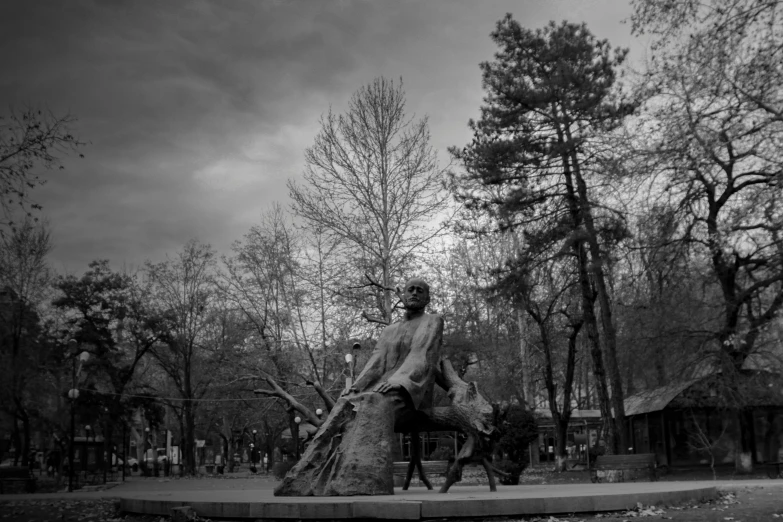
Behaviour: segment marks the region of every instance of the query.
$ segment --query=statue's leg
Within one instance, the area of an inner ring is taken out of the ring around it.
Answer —
[[[485,458],[482,458],[482,464],[486,472],[488,479],[490,489],[491,493],[497,491],[493,468],[489,461]]]
[[[396,412],[405,406],[403,396],[393,392],[385,394],[366,392],[341,398],[336,404],[299,461],[274,491],[277,496],[390,495],[394,492],[392,446],[394,442],[394,423]]]
[[[421,456],[421,452],[420,437],[418,432],[412,432],[412,444],[415,445],[415,452],[412,452],[411,464],[414,464],[418,470],[420,480],[426,486],[428,490],[432,490],[433,488],[424,471]]]
[[[402,489],[408,491],[414,470],[417,465],[418,455],[418,433],[414,431],[415,432],[411,432],[411,455],[409,463],[407,468],[405,481]]]

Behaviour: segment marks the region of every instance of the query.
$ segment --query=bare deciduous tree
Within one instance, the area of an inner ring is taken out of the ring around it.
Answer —
[[[34,224],[27,218],[21,226],[6,235],[0,234],[0,400],[1,407],[13,420],[13,436],[23,465],[27,465],[27,459],[30,446],[31,426],[30,412],[37,397],[31,391],[35,379],[39,378],[40,367],[47,344],[40,339],[40,321],[38,310],[51,281],[51,274],[46,261],[51,245],[50,232],[45,226]],[[21,435],[16,423],[21,423]]]
[[[330,111],[321,121],[321,130],[312,146],[306,150],[305,187],[289,181],[289,189],[295,212],[309,224],[327,231],[348,245],[355,260],[364,259],[366,264],[360,272],[369,272],[378,284],[369,286],[377,295],[377,309],[381,312],[380,322],[390,322],[393,310],[392,298],[394,282],[423,245],[442,229],[431,224],[447,206],[447,195],[441,192],[441,172],[431,145],[427,117],[416,121],[408,118],[405,111],[405,96],[401,85],[380,77],[353,94],[346,113],[338,116]]]
[[[190,240],[174,258],[157,264],[148,263],[145,268],[151,284],[152,299],[159,312],[169,318],[169,332],[162,347],[155,349],[154,354],[160,366],[170,379],[181,399],[181,407],[176,409],[183,438],[182,445],[185,473],[196,474],[195,447],[196,413],[199,399],[204,398],[215,379],[212,369],[220,364],[219,358],[209,352],[211,346],[206,342],[209,333],[211,308],[215,298],[214,274],[215,268],[215,253],[211,246]]]
[[[715,291],[713,321],[705,327],[712,340],[705,350],[715,365],[721,368],[727,382],[752,358],[768,359],[769,329],[783,311],[783,162],[781,158],[783,99],[780,83],[783,78],[781,26],[779,19],[780,2],[718,0],[708,3],[685,1],[674,10],[665,2],[636,3],[636,31],[649,30],[659,36],[661,65],[651,69],[648,81],[653,96],[642,114],[634,140],[640,167],[634,182],[646,184],[657,207],[672,213],[677,226],[671,238],[692,247],[694,259],[703,259],[709,268],[707,281]],[[751,462],[750,423],[737,406],[743,443],[742,451],[737,453],[737,468],[748,471],[742,461]],[[693,16],[693,24],[671,17],[679,11]]]
[[[30,202],[28,195],[30,190],[46,182],[32,170],[38,166],[63,169],[58,155],[77,150],[81,143],[70,133],[70,127],[76,120],[71,116],[57,117],[49,113],[29,108],[19,113],[12,112],[9,116],[0,116],[0,208],[3,214],[0,223],[14,226],[13,215],[16,209],[20,208],[29,217],[32,209],[39,209],[40,205]],[[0,234],[4,234],[1,227]]]

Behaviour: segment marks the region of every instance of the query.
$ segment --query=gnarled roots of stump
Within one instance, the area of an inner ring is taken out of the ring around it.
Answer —
[[[393,462],[391,445],[394,440],[394,426],[395,412],[403,405],[403,399],[396,393],[381,394],[367,392],[341,398],[335,405],[329,416],[308,447],[301,459],[289,472],[273,494],[277,496],[339,496],[362,495],[390,495],[394,493],[393,478]]]

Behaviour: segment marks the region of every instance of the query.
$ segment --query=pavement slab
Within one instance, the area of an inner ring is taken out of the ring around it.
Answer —
[[[447,495],[416,486],[407,491],[395,490],[395,495],[364,497],[274,497],[273,490],[277,480],[261,477],[245,480],[202,479],[198,480],[130,480],[106,491],[13,495],[1,495],[0,501],[63,499],[120,499],[122,510],[132,513],[170,516],[172,508],[189,506],[200,516],[209,518],[252,519],[348,520],[353,519],[418,520],[437,518],[476,518],[498,516],[521,516],[584,513],[634,509],[639,502],[645,505],[673,505],[716,498],[719,491],[730,491],[745,488],[774,488],[783,490],[783,480],[662,481],[658,482],[501,486],[493,493],[485,486],[453,486]]]
[[[545,515],[617,510],[634,508],[638,504],[673,504],[691,501],[701,501],[717,497],[718,491],[714,484],[661,482],[655,483],[585,484],[546,486],[500,486],[497,492],[490,492],[486,486],[456,486],[446,495],[420,488],[407,491],[396,490],[394,495],[363,497],[274,497],[271,488],[248,490],[114,491],[116,497],[120,497],[123,511],[167,516],[174,507],[189,506],[201,517],[241,519],[286,519],[313,520],[324,519],[339,520],[372,518],[395,520],[415,520],[439,518]]]

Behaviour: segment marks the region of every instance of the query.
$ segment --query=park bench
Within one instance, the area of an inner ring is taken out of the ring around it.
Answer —
[[[421,461],[423,472],[427,475],[441,475],[446,473],[450,462],[446,460],[437,460],[435,461]],[[410,466],[415,465],[415,461],[401,461],[399,462],[394,462],[394,475],[406,476]]]
[[[76,475],[82,475],[82,482],[86,485],[98,485],[104,483],[104,471],[99,468],[91,468],[89,469],[85,469]],[[111,482],[116,481],[119,477],[119,473],[114,470],[107,470],[105,474],[106,482]]]
[[[591,469],[591,482],[601,482],[597,471],[613,471],[640,470],[649,470],[649,477],[651,481],[657,481],[656,460],[655,454],[649,453],[645,454],[613,455],[601,455],[596,458],[595,463]],[[624,480],[624,474],[621,474],[620,481]]]
[[[30,467],[0,467],[0,494],[17,493],[25,492],[30,493],[34,492],[36,488],[36,479],[33,475]]]
[[[768,476],[772,479],[779,478],[783,478],[783,461],[776,462],[766,462],[765,464]]]

